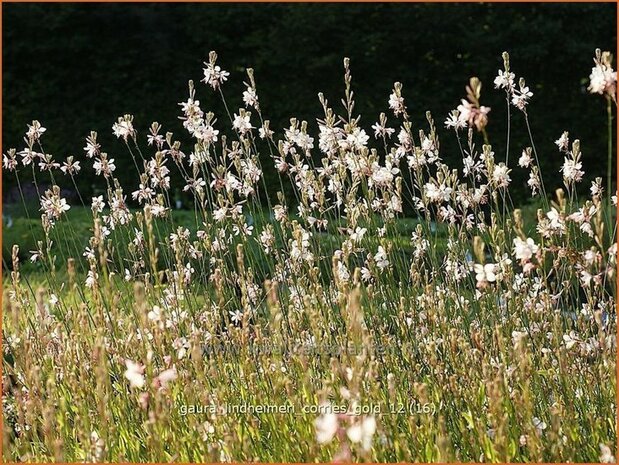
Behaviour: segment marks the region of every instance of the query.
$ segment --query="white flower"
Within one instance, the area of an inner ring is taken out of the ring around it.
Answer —
[[[337,274],[340,281],[347,282],[350,280],[350,274],[346,266],[342,262],[338,262],[337,265]]]
[[[601,94],[606,94],[614,98],[616,92],[617,74],[613,69],[611,65],[611,56],[609,52],[603,52],[602,54],[598,48],[596,51],[596,56],[594,59],[595,67],[592,68],[590,76],[590,83],[588,89],[590,93]]]
[[[397,116],[405,111],[404,101],[403,97],[397,95],[395,91],[390,94],[389,101],[389,108],[393,110],[395,115],[396,116]]]
[[[599,444],[600,450],[600,455],[599,459],[601,463],[616,463],[615,457],[613,455],[611,449],[606,445],[601,443]]]
[[[378,167],[372,174],[371,179],[373,183],[380,187],[388,187],[392,182],[394,177],[392,173],[392,170],[386,167]]]
[[[445,121],[444,123],[446,128],[448,129],[452,128],[457,131],[457,130],[462,129],[467,127],[467,119],[461,116],[460,112],[457,110],[452,110],[452,111]]]
[[[123,138],[126,142],[129,137],[134,135],[135,131],[132,122],[134,118],[130,115],[126,115],[118,118],[118,122],[113,124],[113,134],[118,138]]]
[[[339,141],[341,147],[345,149],[352,148],[358,150],[363,149],[367,144],[369,137],[364,130],[357,127],[351,133],[347,135],[346,139]]]
[[[250,87],[246,87],[248,88],[243,92],[243,100],[246,106],[251,106],[256,107],[256,106],[258,102],[258,98],[254,88]]]
[[[531,165],[532,162],[531,151],[530,149],[526,149],[524,150],[523,150],[520,158],[519,159],[518,163],[520,167],[527,168]]]
[[[269,129],[266,125],[263,125],[263,126],[259,128],[259,136],[261,139],[270,138],[274,133],[273,131]]]
[[[563,167],[559,170],[563,173],[563,177],[566,184],[573,182],[577,182],[581,181],[584,174],[584,171],[581,170],[582,166],[582,163],[572,159],[565,157]]]
[[[424,184],[424,192],[427,199],[431,202],[448,202],[453,191],[452,187],[447,187],[442,184],[438,186],[432,182]]]
[[[352,443],[361,443],[364,450],[367,451],[371,450],[373,436],[376,430],[376,419],[372,416],[364,418],[361,422],[355,423],[347,429],[347,436]]]
[[[105,207],[105,203],[102,195],[96,197],[92,197],[91,206],[92,211],[96,213],[101,213]]]
[[[250,122],[250,114],[245,112],[242,116],[235,114],[234,116],[233,127],[237,130],[243,135],[245,134],[253,128]]]
[[[374,131],[375,138],[384,137],[389,137],[390,139],[391,135],[395,132],[395,129],[386,127],[378,122],[371,126]]]
[[[198,126],[192,134],[199,140],[209,143],[217,142],[218,138],[219,130],[214,129],[211,125],[207,124]]]
[[[28,130],[26,134],[27,138],[31,140],[38,140],[42,134],[46,131],[46,128],[41,126],[40,122],[36,120],[34,120],[33,122],[32,120],[32,125],[28,125]]]
[[[8,171],[14,171],[17,167],[18,166],[18,162],[16,158],[16,153],[15,149],[11,149],[6,152],[8,153],[3,155],[3,168],[7,170]]]
[[[515,347],[524,342],[528,334],[526,331],[520,331],[514,330],[511,335],[512,337],[512,342],[514,346]]]
[[[360,242],[367,231],[367,229],[366,228],[356,227],[354,232],[350,232],[350,237],[353,242]]]
[[[529,178],[527,182],[527,184],[532,190],[532,194],[535,196],[540,188],[541,187],[541,183],[537,170],[534,170],[529,173]]]
[[[377,252],[374,256],[374,260],[375,260],[377,265],[380,269],[381,271],[385,269],[389,266],[390,263],[388,259],[387,260],[387,255],[385,250],[383,246],[379,246]]]
[[[512,179],[508,176],[510,171],[507,166],[503,163],[499,163],[498,165],[495,165],[492,174],[492,180],[496,185],[497,187],[502,188],[507,188]]]
[[[474,264],[474,270],[476,274],[476,281],[480,284],[484,284],[490,282],[495,282],[497,278],[496,274],[497,272],[497,268],[496,264],[487,264],[483,265],[479,264]]]
[[[590,189],[591,196],[594,197],[601,196],[604,190],[602,186],[602,179],[598,177],[594,182],[593,180]]]
[[[116,168],[113,158],[108,159],[106,153],[101,153],[99,158],[94,161],[93,166],[97,175],[101,175],[102,174],[107,178],[111,176],[112,172],[114,172]]]
[[[87,258],[89,260],[93,260],[95,259],[95,255],[94,250],[89,247],[86,247],[84,253],[83,251],[83,256]]]
[[[275,205],[273,208],[273,212],[275,220],[279,222],[280,222],[286,218],[287,212],[287,207],[285,206],[279,205]]]
[[[58,189],[53,191],[47,191],[43,197],[42,195],[40,202],[41,206],[40,210],[44,212],[48,219],[52,221],[60,218],[62,214],[70,209],[70,205],[67,204],[66,199],[60,198]]]
[[[338,421],[337,416],[333,413],[329,411],[328,413],[325,413],[315,419],[314,424],[316,431],[316,439],[319,444],[325,444],[331,442],[336,433],[338,429]],[[323,404],[323,407],[328,407],[328,405]]]
[[[518,90],[514,90],[512,96],[512,104],[521,110],[524,110],[530,98],[534,95],[527,86],[523,85],[523,81],[521,78],[520,89]]]
[[[147,315],[148,319],[154,322],[158,322],[162,321],[162,308],[157,305],[155,305],[152,310],[149,311]]]
[[[548,220],[549,220],[551,229],[560,233],[561,235],[565,229],[565,225],[564,221],[561,217],[560,213],[553,207],[546,215]]]
[[[73,161],[73,156],[69,156],[65,162],[63,162],[63,166],[60,168],[62,172],[66,175],[68,174],[71,175],[76,174],[81,170],[80,163],[79,161]]]
[[[575,345],[580,342],[578,337],[574,331],[573,330],[568,334],[564,334],[563,337],[566,349],[569,350]]]
[[[513,239],[514,247],[514,254],[518,260],[527,261],[531,259],[534,254],[536,254],[539,249],[532,238],[527,238],[525,241],[517,237]]]
[[[565,130],[560,137],[560,138],[555,141],[555,143],[559,149],[559,150],[566,153],[569,147],[569,133]]]
[[[216,90],[220,87],[222,83],[226,81],[230,73],[226,71],[221,69],[221,67],[212,63],[205,63],[206,67],[207,68],[203,68],[204,76],[202,82],[206,83]]]
[[[272,229],[268,229],[268,226],[267,229],[263,230],[259,236],[259,240],[266,254],[270,253],[271,249],[275,243],[275,238],[272,232]]]
[[[494,80],[495,88],[500,89],[505,89],[509,91],[513,88],[515,76],[515,74],[510,72],[506,71],[499,70],[497,75]]]
[[[100,153],[100,146],[96,140],[96,133],[91,131],[91,135],[86,138],[86,147],[83,148],[84,152],[85,150],[87,158],[91,158]]]
[[[131,387],[141,388],[145,385],[145,380],[143,375],[144,371],[144,366],[138,363],[136,363],[126,358],[125,363],[127,369],[124,373],[125,378],[130,382]]]
[[[543,421],[536,417],[535,416],[532,420],[533,426],[536,428],[538,435],[541,435],[546,428],[547,428],[547,424]]]
[[[233,323],[237,324],[242,322],[243,315],[241,311],[237,309],[236,311],[229,311],[229,314]]]
[[[85,286],[88,288],[93,288],[98,279],[98,274],[92,270],[89,270],[86,281],[85,282]],[[94,255],[93,253],[93,257],[94,259]]]

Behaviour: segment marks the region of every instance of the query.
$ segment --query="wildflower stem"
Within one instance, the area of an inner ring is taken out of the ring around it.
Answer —
[[[525,121],[529,137],[539,172],[540,183],[540,187],[545,208],[548,209],[549,205],[544,183],[542,172],[537,152],[533,138],[528,117],[528,113],[524,112],[525,117]]]
[[[611,98],[607,96],[607,113],[608,133],[607,148],[608,146],[607,161],[607,196],[610,206],[610,200],[613,192],[612,187],[612,151],[613,147],[612,138],[613,140],[612,131],[612,111]]]

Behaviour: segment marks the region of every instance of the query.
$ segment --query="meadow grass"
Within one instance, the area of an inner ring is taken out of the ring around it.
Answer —
[[[134,162],[137,176],[131,203],[114,174],[114,159],[101,150],[94,132],[87,138],[85,152],[106,191],[80,206],[67,204],[60,186],[74,186],[81,167],[73,157],[60,164],[42,149],[44,129],[36,120],[28,127],[25,150],[5,153],[4,175],[26,171],[40,186],[43,179],[53,187],[40,194],[40,215],[13,213],[11,227],[4,226],[3,377],[4,461],[240,462],[394,461],[567,462],[613,461],[616,444],[616,200],[598,177],[583,196],[580,142],[565,133],[557,141],[562,176],[541,177],[533,136],[520,147],[518,164],[508,158],[510,149],[493,149],[485,131],[489,109],[480,104],[482,84],[471,78],[466,98],[444,123],[461,146],[463,167],[448,167],[440,157],[439,131],[429,113],[423,127],[413,128],[398,82],[388,100],[393,116],[380,115],[372,142],[354,114],[351,70],[345,59],[343,112],[337,114],[322,95],[317,150],[307,122],[292,119],[279,138],[263,117],[252,69],[243,96],[246,107],[229,113],[229,137],[213,115],[202,110],[192,81],[181,117],[194,142],[185,155],[171,133],[161,134],[161,125],[153,122],[144,145],[129,114],[119,118],[112,130]],[[494,83],[505,95],[510,120],[519,115],[529,124],[526,109],[532,95],[522,79],[517,83],[504,53],[504,66]],[[509,194],[511,169],[528,170],[532,201],[516,209]],[[204,81],[225,104],[223,86],[228,76],[211,53],[204,69]],[[168,195],[173,175],[193,197],[188,210],[176,210]],[[270,196],[263,175],[263,162],[274,164],[282,191]],[[590,89],[615,102],[614,88],[598,83]],[[599,54],[596,67],[610,66]]]

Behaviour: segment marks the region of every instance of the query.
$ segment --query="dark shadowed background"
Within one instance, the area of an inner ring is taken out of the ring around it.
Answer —
[[[543,171],[556,174],[553,187],[561,186],[558,170],[563,162],[552,142],[565,130],[582,141],[587,182],[595,176],[606,176],[606,110],[604,98],[586,93],[595,48],[616,51],[616,4],[404,4],[3,4],[3,148],[23,148],[22,137],[30,121],[37,118],[48,130],[43,138],[45,150],[60,160],[70,154],[84,160],[84,137],[92,130],[97,131],[104,150],[117,160],[117,175],[129,193],[138,182],[123,144],[111,135],[111,125],[120,114],[131,113],[143,138],[150,123],[156,120],[183,142],[186,153],[192,149],[180,123],[178,102],[186,100],[188,79],[202,79],[202,62],[207,59],[209,50],[217,50],[221,66],[233,74],[223,89],[232,109],[240,107],[245,67],[254,67],[262,108],[274,128],[280,130],[292,116],[308,120],[314,133],[317,129],[315,119],[322,116],[316,94],[321,90],[335,107],[343,95],[342,57],[350,57],[358,112],[368,133],[381,111],[387,111],[387,100],[394,81],[404,83],[404,94],[416,128],[426,128],[424,112],[430,110],[439,125],[465,95],[465,86],[472,75],[483,81],[482,104],[492,107],[488,132],[498,158],[503,159],[506,126],[504,93],[493,89],[492,82],[502,64],[501,51],[510,51],[513,72],[524,77],[534,93],[529,112]],[[529,145],[522,116],[515,111],[511,161],[516,197],[526,198],[526,173],[514,164],[523,147]],[[219,129],[228,124],[216,95],[199,83],[197,96],[205,110],[214,110],[220,120]],[[452,166],[462,167],[453,134],[442,131],[443,158]],[[90,160],[83,163],[80,189],[90,190],[94,179]],[[12,175],[3,180],[7,202],[14,182]]]

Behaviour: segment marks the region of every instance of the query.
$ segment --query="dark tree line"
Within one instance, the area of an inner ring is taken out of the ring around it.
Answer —
[[[525,77],[534,94],[529,112],[544,173],[556,173],[552,180],[559,186],[562,159],[553,144],[564,129],[581,139],[587,180],[605,175],[606,117],[604,99],[586,92],[595,47],[614,51],[616,40],[616,4],[4,4],[3,9],[3,151],[10,147],[22,148],[26,124],[36,117],[49,129],[44,138],[46,151],[61,159],[72,154],[83,160],[84,137],[92,130],[98,131],[103,148],[116,160],[118,176],[129,191],[138,180],[123,144],[112,137],[111,126],[118,116],[131,112],[144,139],[151,121],[158,121],[191,149],[181,125],[177,103],[187,98],[187,81],[202,79],[202,64],[211,49],[217,51],[223,68],[233,73],[224,88],[231,109],[240,107],[245,67],[254,67],[262,107],[276,129],[281,130],[292,116],[307,120],[315,132],[315,118],[322,116],[317,94],[321,90],[334,106],[343,95],[342,57],[350,57],[358,112],[368,133],[381,111],[387,111],[387,99],[394,81],[400,81],[416,128],[425,128],[425,110],[431,110],[438,126],[465,95],[465,86],[471,76],[478,76],[483,84],[481,103],[492,108],[488,133],[497,154],[504,152],[506,127],[504,93],[494,90],[492,82],[502,64],[501,52],[510,51],[514,73]],[[517,196],[526,197],[526,174],[513,165],[523,147],[529,145],[523,118],[516,112],[512,126],[513,178]],[[225,128],[229,123],[217,96],[201,84],[197,92],[204,108],[214,111]],[[453,134],[444,132],[441,139],[443,157],[451,166],[462,167]],[[80,189],[89,190],[95,181],[90,161],[84,161]],[[13,185],[12,176],[4,176],[5,193]]]

